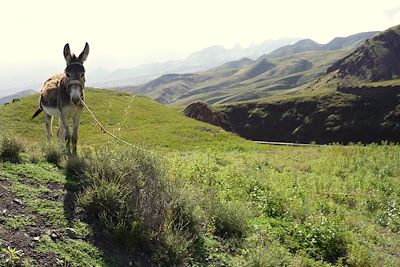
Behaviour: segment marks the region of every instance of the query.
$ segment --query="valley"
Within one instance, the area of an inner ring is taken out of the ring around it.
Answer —
[[[79,128],[78,154],[68,154],[62,141],[46,142],[43,114],[31,120],[32,113],[37,109],[39,95],[11,96],[6,105],[0,105],[0,266],[313,266],[318,267],[343,266],[400,266],[400,151],[399,147],[400,125],[400,25],[382,32],[368,32],[335,39],[323,45],[307,39],[277,49],[254,59],[246,57],[204,70],[191,73],[165,74],[140,86],[128,86],[118,90],[85,88],[85,102],[107,130],[127,142],[123,144],[103,132],[87,112],[83,112]],[[274,146],[256,143],[251,140],[321,144],[317,146]],[[224,50],[214,46],[212,50],[217,54]]]

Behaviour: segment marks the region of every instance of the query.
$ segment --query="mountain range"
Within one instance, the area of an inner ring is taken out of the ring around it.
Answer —
[[[129,85],[135,85],[144,83],[156,78],[161,75],[169,73],[187,73],[201,71],[209,69],[233,60],[236,60],[244,57],[248,57],[254,59],[264,54],[266,54],[278,48],[292,43],[300,39],[298,38],[282,38],[278,39],[272,39],[266,40],[258,44],[251,44],[248,48],[243,48],[238,44],[228,50],[222,46],[217,45],[208,47],[190,54],[186,59],[182,60],[169,61],[161,63],[146,64],[130,68],[120,69],[110,72],[102,70],[97,70],[87,73],[93,81],[90,86],[105,87],[115,87]]]
[[[319,44],[309,39],[301,40],[291,45],[282,46],[268,54],[260,56],[255,60],[248,58],[232,61],[206,71],[182,74],[167,74],[140,86],[123,87],[123,89],[145,95],[165,104],[186,105],[194,101],[204,101],[211,104],[225,103],[257,99],[284,93],[298,89],[302,86],[317,79],[325,74],[327,69],[338,60],[346,56],[365,41],[379,32],[365,32],[346,37],[336,38],[326,44]]]

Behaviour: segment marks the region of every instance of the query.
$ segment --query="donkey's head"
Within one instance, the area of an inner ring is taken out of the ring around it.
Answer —
[[[69,93],[70,99],[75,105],[79,103],[81,98],[83,100],[83,91],[85,84],[85,69],[83,65],[84,61],[87,59],[89,52],[89,46],[86,42],[84,49],[78,57],[71,53],[70,48],[68,42],[64,48],[64,57],[66,61],[67,66],[65,70],[66,78],[67,78],[66,82],[67,92]]]

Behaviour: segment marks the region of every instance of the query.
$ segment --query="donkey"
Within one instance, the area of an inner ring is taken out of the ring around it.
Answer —
[[[76,153],[76,148],[78,137],[78,127],[80,122],[80,118],[83,110],[83,106],[81,100],[84,100],[85,73],[85,69],[83,65],[87,58],[89,53],[89,46],[86,42],[84,49],[78,57],[71,53],[68,42],[64,47],[63,53],[67,65],[63,74],[56,74],[49,78],[42,86],[39,104],[39,107],[32,117],[32,119],[39,115],[43,110],[47,133],[47,140],[50,141],[52,136],[52,121],[53,117],[60,117],[60,126],[57,134],[60,141],[65,136],[67,151],[70,152],[70,144],[72,140],[72,143],[73,152]],[[68,125],[68,119],[72,117],[72,137]]]

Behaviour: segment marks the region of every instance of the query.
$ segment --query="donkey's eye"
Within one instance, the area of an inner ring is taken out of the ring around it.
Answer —
[[[69,79],[70,78],[70,74],[68,73],[66,73],[66,75]]]
[[[85,74],[83,73],[81,73],[80,77],[81,75],[81,78],[84,78]]]

